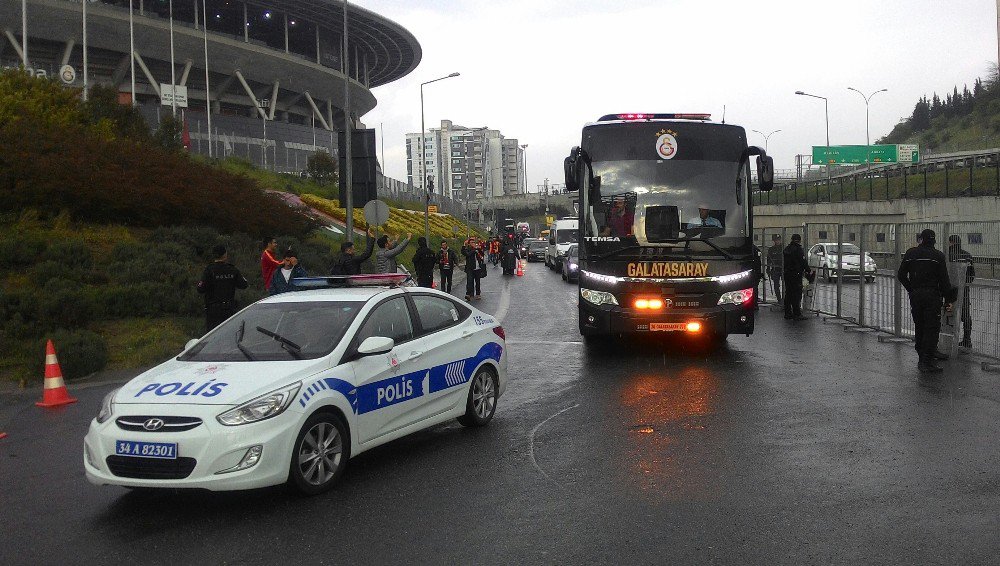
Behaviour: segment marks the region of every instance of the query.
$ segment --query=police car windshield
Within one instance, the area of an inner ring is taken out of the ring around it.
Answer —
[[[364,303],[358,302],[317,301],[313,302],[292,302],[256,304],[222,324],[188,351],[177,358],[181,361],[202,361],[206,362],[245,361],[250,357],[255,361],[277,361],[318,358],[329,354],[339,342]],[[295,351],[269,334],[246,330],[263,327],[293,343],[300,348]]]

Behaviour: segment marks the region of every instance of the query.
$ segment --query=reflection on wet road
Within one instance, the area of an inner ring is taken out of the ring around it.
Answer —
[[[108,386],[78,391],[79,403],[57,413],[40,413],[25,399],[5,413],[15,415],[0,446],[0,495],[5,517],[0,564],[80,563],[404,563],[411,564],[638,563],[994,563],[1000,544],[1000,443],[1000,381],[964,361],[951,362],[941,380],[919,381],[911,346],[888,344],[816,320],[791,323],[764,309],[753,337],[733,336],[718,349],[677,337],[586,347],[577,333],[576,288],[535,263],[522,278],[505,278],[492,268],[477,307],[502,317],[508,340],[511,383],[490,426],[472,431],[452,423],[419,433],[356,457],[337,490],[316,498],[289,497],[279,488],[246,493],[136,493],[87,485],[81,470],[80,441]],[[39,545],[38,533],[55,533]]]

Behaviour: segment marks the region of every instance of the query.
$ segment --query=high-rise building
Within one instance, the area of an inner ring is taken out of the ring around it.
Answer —
[[[427,131],[424,140],[424,161],[421,165],[420,133],[406,133],[408,181],[416,188],[433,187],[433,193],[450,195],[453,199],[470,201],[523,193],[525,186],[523,149],[519,145],[517,139],[504,138],[500,131],[484,127],[472,128],[455,125],[449,120],[442,120],[440,128],[433,128]]]

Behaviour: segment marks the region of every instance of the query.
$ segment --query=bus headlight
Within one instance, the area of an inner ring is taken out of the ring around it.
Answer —
[[[612,293],[604,291],[599,291],[581,288],[580,292],[583,299],[595,305],[601,305],[606,304],[619,305],[618,301]]]
[[[730,291],[722,294],[717,304],[720,305],[729,304],[740,305],[748,303],[753,299],[754,288],[745,289],[736,291]]]

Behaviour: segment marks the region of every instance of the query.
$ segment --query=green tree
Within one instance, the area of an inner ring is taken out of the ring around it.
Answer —
[[[309,156],[307,166],[307,173],[318,185],[325,185],[331,182],[337,183],[338,177],[338,166],[337,162],[329,153],[322,151],[318,151]]]
[[[183,149],[181,137],[183,130],[183,123],[178,119],[168,115],[161,118],[159,126],[154,137],[155,141],[162,147],[168,150],[175,151],[179,151]]]
[[[131,139],[137,141],[147,141],[150,136],[149,127],[139,111],[133,106],[118,102],[118,92],[116,88],[100,85],[96,85],[90,88],[88,99],[83,105],[83,110],[87,123],[107,132],[116,137]]]

